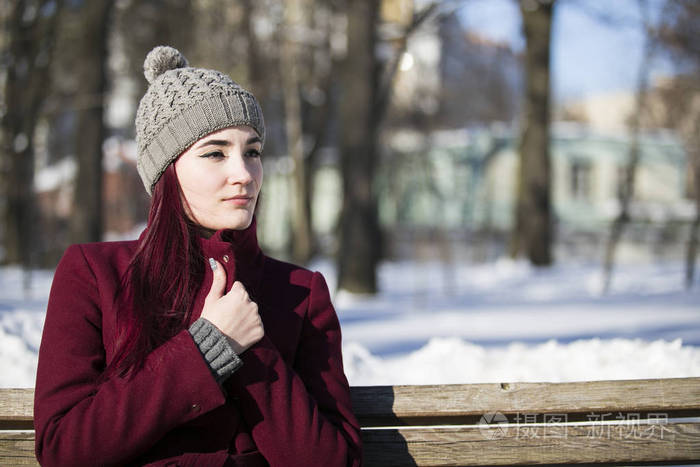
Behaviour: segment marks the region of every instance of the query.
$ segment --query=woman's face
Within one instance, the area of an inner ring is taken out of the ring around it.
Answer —
[[[221,229],[232,229],[239,230],[247,228],[251,223],[263,178],[261,155],[262,142],[256,132],[248,126],[236,126],[217,131],[202,138],[181,154],[174,164],[177,176],[184,198],[185,209],[190,219],[211,233]]]

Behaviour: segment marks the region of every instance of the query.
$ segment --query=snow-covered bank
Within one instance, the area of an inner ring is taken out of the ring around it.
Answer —
[[[437,263],[386,263],[380,269],[380,292],[376,297],[364,298],[339,293],[335,300],[346,341],[361,344],[373,353],[385,356],[417,350],[434,337],[455,337],[483,346],[503,346],[513,342],[537,344],[554,339],[563,343],[596,338],[612,339],[617,338],[673,341],[680,338],[684,344],[700,345],[700,281],[690,292],[683,289],[683,265],[679,263],[652,265],[631,265],[618,267],[612,289],[608,295],[600,294],[601,274],[598,265],[573,264],[561,265],[544,270],[535,269],[525,263],[503,260],[498,262],[478,265],[448,265]]]
[[[345,367],[352,385],[409,383],[413,384],[521,381],[561,381],[700,376],[700,283],[691,291],[682,290],[683,265],[679,263],[619,266],[610,295],[599,294],[600,274],[598,265],[562,265],[540,271],[519,262],[503,261],[479,265],[452,265],[413,262],[385,263],[379,270],[380,293],[373,298],[336,294],[335,301],[343,331]],[[33,271],[31,289],[24,291],[22,272],[16,268],[0,268],[0,387],[28,387],[34,384],[37,355],[52,276],[52,271]],[[323,271],[333,291],[335,274],[329,262],[318,262],[312,266]]]
[[[683,346],[680,339],[670,342],[660,340],[649,342],[640,339],[582,340],[563,345],[553,340],[541,344],[533,345],[513,343],[503,347],[484,347],[456,338],[433,338],[422,348],[406,355],[382,358],[373,355],[361,344],[351,343],[344,347],[344,360],[346,373],[352,385],[425,384],[482,383],[528,381],[547,381],[551,382],[658,378],[700,376],[700,347]]]
[[[29,278],[17,267],[0,268],[0,387],[29,387],[34,385],[38,350],[40,343],[49,291],[53,275],[53,271],[32,271],[28,289],[25,289],[25,279]]]
[[[377,297],[365,298],[338,293],[336,303],[346,344],[344,349],[348,378],[355,385],[384,384],[467,383],[513,381],[569,381],[700,376],[700,280],[690,292],[683,289],[684,266],[680,263],[629,265],[618,266],[610,293],[601,295],[601,271],[597,264],[569,264],[538,271],[525,263],[504,260],[480,265],[449,265],[438,263],[387,263],[380,268],[380,292]]]

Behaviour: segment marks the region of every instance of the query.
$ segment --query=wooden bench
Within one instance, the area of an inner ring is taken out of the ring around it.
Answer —
[[[681,464],[700,463],[700,378],[679,378],[675,379],[635,380],[565,383],[516,383],[449,385],[352,387],[353,406],[363,427],[365,450],[365,465],[382,467],[414,465],[427,466],[584,464]],[[0,465],[36,465],[32,424],[32,389],[0,389]]]

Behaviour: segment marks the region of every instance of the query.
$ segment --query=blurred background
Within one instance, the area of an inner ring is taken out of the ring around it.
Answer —
[[[346,368],[352,384],[548,379],[552,380],[700,375],[700,273],[696,272],[700,217],[700,3],[695,0],[220,0],[10,0],[0,3],[0,313],[2,385],[32,385],[52,270],[70,243],[137,238],[145,225],[149,201],[136,170],[134,132],[135,109],[146,88],[142,67],[146,53],[157,44],[173,45],[195,66],[219,69],[259,97],[266,119],[265,178],[257,217],[259,239],[266,254],[323,271],[329,282],[344,331]],[[410,368],[419,367],[423,375],[412,379]]]

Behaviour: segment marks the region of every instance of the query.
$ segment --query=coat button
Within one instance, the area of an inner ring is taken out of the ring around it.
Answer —
[[[198,404],[192,404],[191,407],[191,411],[195,413],[199,413],[201,409],[200,405]]]
[[[229,261],[229,257],[228,255],[224,255],[223,258],[222,258],[225,263],[228,263]]]

